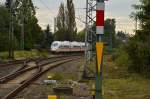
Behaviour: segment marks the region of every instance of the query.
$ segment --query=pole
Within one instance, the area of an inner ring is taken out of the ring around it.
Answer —
[[[56,22],[57,18],[55,16],[54,18],[54,33],[56,33],[56,26],[57,20]]]
[[[138,27],[138,19],[136,15],[135,23],[135,27],[136,31],[135,29],[136,33],[135,31],[136,34]]]
[[[85,63],[87,66],[88,58],[88,54],[87,56],[88,52],[88,43],[87,39],[88,31],[88,0],[86,0],[86,19],[85,28],[86,26],[85,30],[86,28],[85,33],[85,47],[86,45],[85,54]]]
[[[21,30],[21,49],[24,50],[24,11],[25,7],[24,9],[25,4],[25,0],[23,0],[22,3],[22,8],[21,15],[22,19]]]
[[[96,9],[96,33],[97,37],[96,48],[97,58],[96,71],[97,69],[96,74],[96,92],[95,99],[103,99],[102,92],[102,74],[103,58],[103,48],[104,44],[103,43],[104,27],[104,13],[105,5],[104,0],[97,0]]]
[[[110,20],[111,28],[111,32],[109,34],[109,46],[110,52],[112,52],[113,44],[113,36],[112,32],[113,28],[112,26],[113,22],[113,19]]]
[[[11,7],[10,9],[10,17],[9,30],[9,58],[11,58],[11,50],[12,52],[11,45],[11,24],[12,18],[11,11]]]
[[[14,56],[14,15],[12,13],[12,28],[11,39],[12,43],[11,41],[12,45],[11,43],[12,47],[12,54],[11,52],[12,56],[11,54],[13,60]]]
[[[9,26],[9,58],[13,59],[14,58],[14,45],[13,45],[14,44],[14,35],[13,35],[13,32],[14,32],[14,24],[13,21],[15,21],[13,20],[14,17],[13,17],[14,12],[13,12],[13,7],[12,4],[10,4],[10,26]],[[11,2],[12,3],[12,2]]]

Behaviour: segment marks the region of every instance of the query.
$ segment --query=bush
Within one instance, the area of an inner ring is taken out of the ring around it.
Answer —
[[[124,47],[122,46],[119,48],[114,50],[116,51],[113,53],[112,54],[112,58],[118,66],[125,66],[125,67],[130,65],[131,63],[130,59],[129,61],[129,56],[127,52],[126,52]]]
[[[55,73],[53,77],[53,79],[58,80],[62,80],[63,78],[63,74],[61,73]]]
[[[143,74],[146,76],[150,77],[150,41],[144,41],[137,39],[139,38],[134,37],[129,43],[129,44],[126,49],[128,54],[129,54],[129,58],[131,59],[132,63],[129,67],[129,70],[132,71]]]

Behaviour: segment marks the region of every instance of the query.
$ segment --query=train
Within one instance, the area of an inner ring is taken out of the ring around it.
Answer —
[[[52,41],[51,48],[51,52],[57,53],[61,53],[64,52],[62,53],[67,52],[65,53],[74,52],[84,52],[86,47],[84,42],[80,42],[74,41],[73,42],[67,41],[54,41],[53,43]]]

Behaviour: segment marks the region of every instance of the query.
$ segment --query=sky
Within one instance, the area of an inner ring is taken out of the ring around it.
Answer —
[[[139,0],[109,0],[104,3],[106,4],[105,11],[105,19],[108,18],[115,18],[116,20],[116,31],[122,30],[123,31],[132,34],[135,27],[135,23],[130,17],[131,12],[135,10],[131,7],[134,4],[138,4],[139,2]],[[66,2],[66,0],[33,0],[34,5],[37,7],[36,12],[37,10],[36,15],[39,21],[38,24],[43,28],[41,29],[45,29],[48,23],[51,27],[52,31],[54,30],[54,17],[56,17],[58,13],[58,9],[61,2]],[[85,8],[86,4],[86,0],[74,0],[74,2],[76,10],[76,17],[78,17],[85,21],[85,9],[78,9],[81,8]],[[82,30],[85,26],[85,24],[76,19],[76,20],[78,31]],[[4,1],[5,0],[0,0],[0,1]]]

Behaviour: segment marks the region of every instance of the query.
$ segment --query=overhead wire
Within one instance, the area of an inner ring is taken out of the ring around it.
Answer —
[[[43,6],[45,6],[45,8],[47,8],[48,10],[52,10],[49,8],[49,6],[46,5],[45,2],[43,2],[42,0],[39,0],[43,4]],[[86,10],[86,8],[74,8],[78,10]],[[37,0],[38,1],[38,0]]]
[[[42,0],[38,0],[49,10],[51,10]]]

